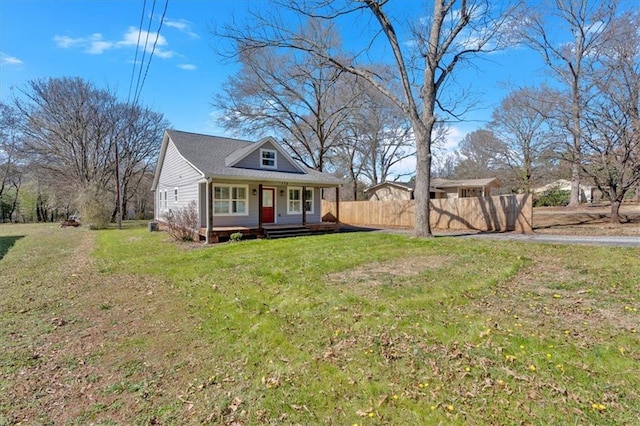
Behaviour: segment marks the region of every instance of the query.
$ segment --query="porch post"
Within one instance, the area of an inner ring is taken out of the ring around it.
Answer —
[[[339,203],[340,196],[339,192],[339,188],[337,185],[336,190],[336,224],[340,224]]]
[[[205,184],[206,192],[206,231],[205,242],[208,244],[212,243],[212,221],[213,223],[212,216],[212,183],[208,178]]]
[[[263,214],[262,210],[263,200],[263,185],[259,183],[258,188],[258,222],[259,220],[258,226],[261,231],[263,227]]]
[[[305,226],[306,226],[306,187],[304,186],[302,186],[302,204],[301,209],[302,207],[302,225]]]

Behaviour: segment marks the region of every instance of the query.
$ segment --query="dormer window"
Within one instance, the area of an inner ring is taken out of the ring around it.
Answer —
[[[260,149],[261,165],[262,168],[266,168],[273,169],[277,168],[277,151],[270,149]]]

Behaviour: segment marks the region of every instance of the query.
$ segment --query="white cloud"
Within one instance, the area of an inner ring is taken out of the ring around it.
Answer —
[[[56,35],[53,39],[54,41],[58,46],[59,47],[63,48],[67,48],[75,46],[84,43],[84,39],[78,38],[74,38],[76,39],[66,36],[60,36]]]
[[[23,64],[23,61],[16,57],[12,56],[10,56],[2,52],[0,52],[0,65],[19,65]]]
[[[74,38],[67,36],[62,36],[56,35],[53,39],[59,48],[81,48],[85,53],[92,54],[102,54],[109,50],[123,48],[128,48],[137,46],[150,54],[152,50],[155,42],[154,56],[165,59],[175,56],[175,52],[166,49],[168,42],[164,36],[139,30],[133,27],[129,27],[121,40],[115,41],[105,40],[101,33],[95,33],[87,37],[82,37]]]
[[[177,65],[178,68],[189,71],[192,71],[197,69],[197,66],[193,64],[181,64]]]
[[[60,36],[56,35],[53,39],[58,47],[68,49],[66,48],[78,47],[83,49],[85,53],[94,54],[101,54],[114,47],[114,43],[103,39],[103,35],[99,33],[95,33],[88,37],[73,38],[68,36]]]
[[[192,24],[190,21],[183,19],[173,20],[169,19],[165,19],[164,24],[169,27],[174,28],[194,38],[200,38],[200,36],[192,30]]]
[[[163,48],[169,44],[164,36],[142,30],[142,31],[133,27],[129,27],[122,40],[117,42],[117,46],[137,46],[149,53],[153,50],[154,42],[155,46],[154,55],[164,59],[170,58],[174,56],[175,52]]]
[[[104,41],[102,34],[98,33],[93,33],[89,39],[88,44],[85,51],[91,54],[101,54],[105,51],[113,47],[113,43],[108,41]]]

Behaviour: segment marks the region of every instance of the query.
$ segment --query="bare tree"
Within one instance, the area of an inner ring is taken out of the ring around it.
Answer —
[[[20,157],[22,139],[19,129],[19,117],[15,109],[5,103],[0,103],[0,222],[10,221],[17,206],[19,194],[23,178],[23,169]]]
[[[39,179],[54,191],[57,202],[70,209],[79,193],[85,201],[113,200],[113,204],[96,206],[91,210],[112,212],[117,203],[114,194],[116,187],[115,158],[116,146],[119,152],[121,185],[125,201],[138,189],[142,177],[152,166],[158,151],[163,127],[168,125],[161,115],[144,108],[119,103],[114,94],[82,79],[65,77],[30,81],[22,92],[22,97],[14,100],[22,119],[21,130],[25,138],[24,151]]]
[[[549,0],[542,3],[537,9],[533,9],[527,20],[523,36],[528,45],[540,53],[556,78],[568,88],[570,99],[569,119],[564,121],[571,138],[567,146],[567,159],[571,164],[571,180],[572,184],[569,206],[577,206],[580,201],[580,176],[583,142],[583,118],[585,106],[588,101],[589,93],[586,78],[599,45],[603,40],[608,28],[616,13],[617,1],[583,0]],[[552,36],[560,28],[573,39],[569,42],[556,39]]]
[[[458,178],[469,178],[473,179],[493,177],[500,172],[506,160],[502,156],[506,149],[505,143],[501,140],[490,130],[484,129],[480,129],[467,134],[459,144],[456,153],[457,158],[454,175]]]
[[[436,115],[438,110],[455,117],[459,114],[453,108],[457,104],[446,104],[443,94],[447,85],[453,82],[453,71],[463,62],[481,52],[494,49],[500,44],[500,33],[504,28],[507,14],[497,12],[487,0],[434,0],[430,18],[420,17],[412,28],[411,39],[403,43],[399,37],[393,18],[386,11],[387,0],[353,0],[338,3],[326,0],[293,1],[287,2],[289,8],[300,15],[328,21],[348,16],[357,16],[357,25],[364,25],[368,22],[374,25],[393,55],[398,81],[389,81],[376,74],[369,64],[363,62],[366,54],[347,57],[323,46],[296,30],[292,30],[274,15],[255,15],[250,27],[228,26],[224,32],[224,36],[241,43],[245,49],[254,49],[266,46],[274,46],[308,52],[342,70],[366,79],[383,94],[393,101],[409,120],[416,143],[417,168],[416,173],[416,216],[415,235],[420,236],[432,236],[429,220],[430,201],[429,196],[433,135],[437,120]],[[398,83],[401,88],[401,96],[397,96],[393,89]],[[362,19],[362,13],[369,13],[373,20]],[[374,36],[365,52],[377,41]]]
[[[135,105],[119,104],[117,108],[117,140],[119,156],[119,174],[122,203],[121,217],[125,219],[129,202],[133,199],[138,200],[137,205],[152,204],[152,195],[148,186],[143,185],[148,174],[154,172],[155,162],[159,152],[164,129],[169,128],[169,122],[164,119],[163,115],[146,108]],[[113,220],[118,209],[116,207],[112,216]]]
[[[329,159],[341,141],[344,122],[352,111],[359,93],[345,87],[347,82],[343,77],[343,72],[327,60],[304,52],[283,52],[274,46],[255,47],[247,40],[238,37],[235,41],[235,54],[243,67],[223,85],[223,91],[214,98],[213,104],[223,112],[220,122],[227,129],[239,133],[247,132],[255,136],[277,135],[297,160],[314,169],[324,171]],[[338,47],[339,41],[331,27],[326,26],[319,20],[309,19],[299,36],[310,40],[327,51]]]
[[[524,88],[512,92],[505,97],[493,114],[489,127],[502,142],[499,146],[504,150],[496,154],[514,174],[515,181],[518,182],[518,191],[527,193],[531,192],[532,184],[540,182],[540,177],[543,173],[548,159],[553,157],[553,138],[547,119],[549,106],[543,95],[545,91],[529,88]]]
[[[620,224],[619,208],[627,192],[640,182],[640,35],[638,31],[640,24],[640,13],[635,11],[626,14],[615,20],[608,30],[607,43],[599,50],[600,69],[592,77],[591,83],[597,88],[597,95],[591,101],[585,114],[586,128],[586,144],[583,171],[611,201],[611,223]]]
[[[22,91],[23,99],[18,99],[16,103],[25,120],[23,130],[26,139],[25,146],[27,152],[39,167],[48,171],[52,179],[63,185],[82,187],[93,185],[104,188],[108,186],[113,169],[112,145],[116,140],[116,128],[113,113],[116,103],[115,97],[109,92],[95,88],[92,84],[78,78],[50,79],[30,81],[26,89]]]
[[[411,125],[404,114],[387,98],[383,97],[380,93],[370,93],[367,106],[361,109],[362,117],[360,121],[361,129],[363,155],[366,160],[366,166],[363,173],[373,185],[389,180],[392,169],[402,161],[415,155],[415,145]]]

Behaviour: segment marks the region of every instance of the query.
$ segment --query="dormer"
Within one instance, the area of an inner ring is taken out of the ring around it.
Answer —
[[[268,137],[255,143],[238,150],[229,155],[225,159],[225,165],[229,167],[259,170],[306,174],[305,170],[292,158],[286,153],[272,137]]]

